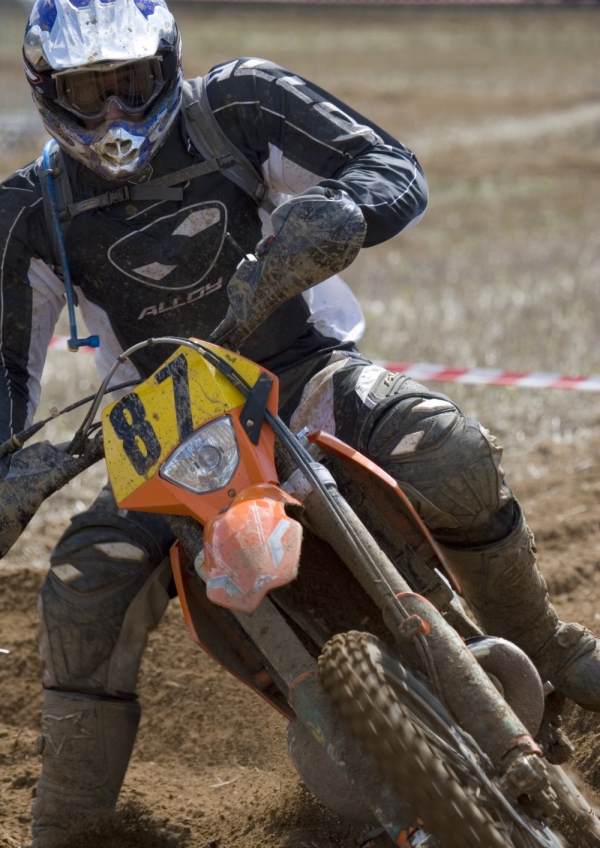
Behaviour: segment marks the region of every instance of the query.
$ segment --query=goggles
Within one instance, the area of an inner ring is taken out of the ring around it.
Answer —
[[[136,114],[144,112],[162,90],[165,84],[160,56],[155,56],[120,64],[113,63],[84,70],[59,74],[55,75],[56,93],[55,101],[82,120],[93,120],[102,118],[113,102],[125,113]]]

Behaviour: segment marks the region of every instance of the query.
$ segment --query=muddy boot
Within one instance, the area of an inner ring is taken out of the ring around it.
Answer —
[[[68,829],[96,810],[109,810],[114,808],[125,774],[133,746],[140,717],[140,708],[137,702],[46,689],[42,714],[42,734],[38,740],[38,751],[42,753],[42,773],[32,807],[33,823],[32,827],[33,841],[31,848],[57,848],[68,845]]]
[[[516,521],[509,535],[500,541],[482,547],[458,550],[445,547],[444,552],[484,629],[490,634],[505,638],[515,643],[530,656],[544,681],[549,680],[557,692],[564,694],[586,709],[600,712],[600,648],[594,635],[581,625],[561,623],[549,600],[545,581],[536,566],[534,538],[517,505]]]

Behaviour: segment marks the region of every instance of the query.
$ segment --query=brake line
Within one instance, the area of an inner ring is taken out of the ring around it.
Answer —
[[[46,425],[57,418],[74,410],[81,406],[94,400],[97,396],[97,392],[52,413],[52,414],[45,419],[34,424],[30,427],[11,436],[12,437],[0,445],[0,459],[15,452],[24,446],[24,444],[41,430]],[[117,391],[137,385],[142,381],[136,380],[122,383],[108,387],[105,393]]]

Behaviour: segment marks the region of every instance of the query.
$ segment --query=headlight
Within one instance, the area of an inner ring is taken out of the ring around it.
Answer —
[[[165,462],[160,470],[160,476],[169,481],[194,493],[201,494],[225,487],[232,479],[238,466],[240,458],[234,427],[230,416],[225,416],[203,426],[178,447]]]

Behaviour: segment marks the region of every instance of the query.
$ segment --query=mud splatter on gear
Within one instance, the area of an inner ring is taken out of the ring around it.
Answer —
[[[505,484],[501,461],[502,452],[488,432],[475,420],[465,415],[444,395],[433,391],[405,376],[389,372],[359,356],[344,352],[332,354],[328,364],[307,383],[291,418],[291,429],[326,430],[369,456],[396,479],[437,539],[469,545],[502,538],[512,522],[511,492]]]
[[[110,697],[131,697],[135,694],[137,675],[148,632],[156,627],[168,603],[171,576],[168,552],[174,538],[162,517],[119,510],[110,489],[105,488],[89,510],[75,517],[52,554],[50,570],[41,590],[39,606],[40,615],[39,644],[45,667],[43,682],[46,688]]]
[[[225,234],[229,233],[245,253],[251,253],[260,239],[272,233],[271,219],[245,191],[219,171],[196,178],[183,186],[183,200],[125,200],[105,208],[94,208],[73,218],[66,237],[72,280],[89,334],[101,337],[95,363],[103,377],[122,350],[148,337],[169,334],[207,338],[225,316],[228,306],[226,285],[242,257]],[[359,205],[367,225],[365,246],[378,244],[417,222],[427,206],[427,185],[417,158],[402,144],[320,88],[270,62],[259,59],[240,59],[215,67],[207,76],[207,95],[220,129],[262,176],[274,206],[315,185],[346,193]],[[0,201],[0,443],[24,428],[37,409],[46,351],[64,303],[64,285],[59,278],[43,206],[38,169],[29,165],[3,182]],[[357,300],[339,277],[334,277],[283,304],[243,346],[242,352],[276,373],[360,338],[365,323]],[[202,161],[185,135],[185,123],[180,113],[167,139],[150,162],[146,176],[154,180]],[[105,179],[68,155],[64,157],[75,204],[129,185]],[[168,354],[167,348],[138,354],[114,378],[123,381],[152,373]]]
[[[63,845],[65,822],[76,820],[77,816],[85,817],[93,810],[114,810],[123,781],[135,739],[140,716],[140,707],[136,700],[129,701],[83,695],[77,693],[45,690],[42,712],[41,734],[36,743],[37,752],[43,755],[42,775],[38,783],[32,809],[34,821],[32,826],[33,840],[31,848],[47,848],[52,845]]]
[[[549,599],[545,580],[537,568],[534,538],[517,503],[515,502],[514,523],[509,533],[498,542],[469,549],[445,548],[445,553],[482,625],[490,634],[504,637],[518,645],[530,656],[544,680],[549,680],[558,692],[570,698],[586,709],[600,713],[600,651],[596,637],[581,624],[561,622]]]
[[[140,174],[166,139],[180,109],[182,81],[180,38],[175,21],[163,0],[122,0],[110,3],[94,0],[84,3],[73,0],[36,0],[27,23],[23,53],[26,76],[32,89],[33,99],[46,129],[70,155],[108,180],[124,180]],[[113,104],[124,114],[107,124],[102,118]]]

